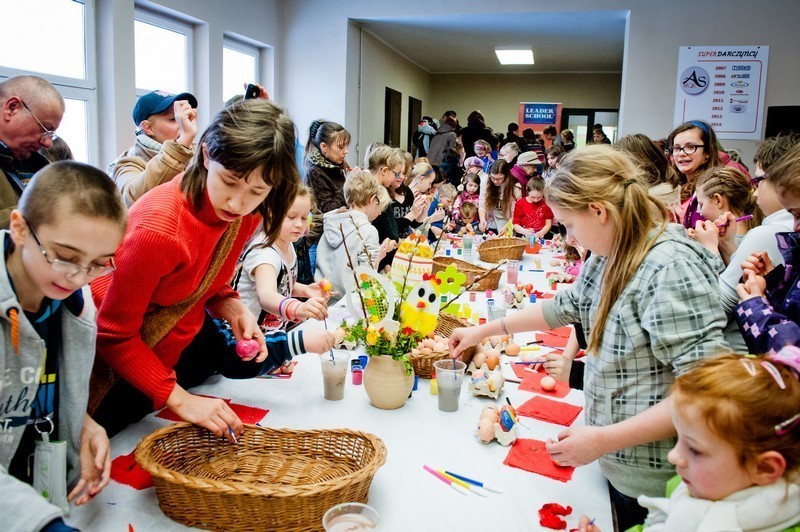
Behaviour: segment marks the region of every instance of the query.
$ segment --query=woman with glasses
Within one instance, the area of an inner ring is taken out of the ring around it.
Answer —
[[[386,188],[388,195],[392,196],[392,185],[398,181],[402,182],[406,161],[403,150],[386,146],[380,146],[369,155],[368,164],[368,169],[380,184]],[[384,242],[387,238],[395,243],[399,242],[400,236],[397,220],[394,216],[392,204],[390,203],[376,219],[372,222],[378,232],[379,241]],[[391,264],[395,252],[391,252],[380,263],[381,270]]]
[[[479,229],[483,232],[490,230],[500,233],[505,229],[509,221],[513,219],[514,207],[517,201],[523,197],[523,188],[519,181],[511,178],[511,166],[504,160],[497,160],[492,166],[489,179],[482,183],[479,201]]]

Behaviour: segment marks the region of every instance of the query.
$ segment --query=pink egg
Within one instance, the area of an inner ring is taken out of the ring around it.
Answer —
[[[555,389],[557,382],[553,377],[548,375],[544,377],[540,380],[540,385],[543,390],[547,391],[551,391]]]
[[[252,339],[246,340],[247,339],[238,341],[236,345],[236,349],[237,355],[243,358],[248,358],[253,356],[260,351],[260,346],[257,340]]]

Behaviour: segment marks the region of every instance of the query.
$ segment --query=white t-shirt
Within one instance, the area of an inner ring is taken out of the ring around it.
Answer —
[[[272,266],[277,274],[277,292],[285,297],[291,297],[297,275],[297,257],[293,246],[290,247],[291,256],[285,258],[281,252],[276,246],[263,247],[264,235],[262,234],[255,238],[241,258],[242,266],[234,281],[234,287],[239,294],[242,301],[258,319],[258,324],[270,329],[286,327],[287,321],[262,309],[259,303],[255,281],[255,271],[259,266],[266,265]]]

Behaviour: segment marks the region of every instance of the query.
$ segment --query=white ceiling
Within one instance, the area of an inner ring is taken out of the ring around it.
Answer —
[[[442,16],[398,17],[371,19],[354,19],[367,31],[393,48],[427,72],[434,74],[457,73],[506,73],[513,72],[534,73],[557,72],[621,72],[624,46],[626,11],[597,11],[593,12],[548,13],[498,13]],[[534,50],[535,65],[500,65],[494,53],[494,45],[531,45]]]

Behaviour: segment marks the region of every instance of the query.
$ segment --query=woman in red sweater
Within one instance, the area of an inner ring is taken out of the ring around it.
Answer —
[[[199,384],[215,372],[231,378],[249,378],[275,368],[301,351],[327,352],[333,339],[326,331],[310,333],[271,333],[265,338],[254,317],[229,285],[239,256],[246,242],[262,223],[269,240],[275,238],[300,182],[295,160],[294,124],[282,107],[262,99],[244,100],[220,112],[201,137],[198,153],[184,173],[145,194],[131,209],[128,229],[117,255],[118,267],[114,274],[91,284],[98,310],[98,354],[120,377],[100,403],[94,415],[111,435],[164,404],[182,419],[204,427],[232,441],[244,431],[241,421],[224,401],[191,394],[185,390]],[[235,354],[235,343],[216,317],[229,322],[235,340],[256,339],[260,350],[243,360]]]

